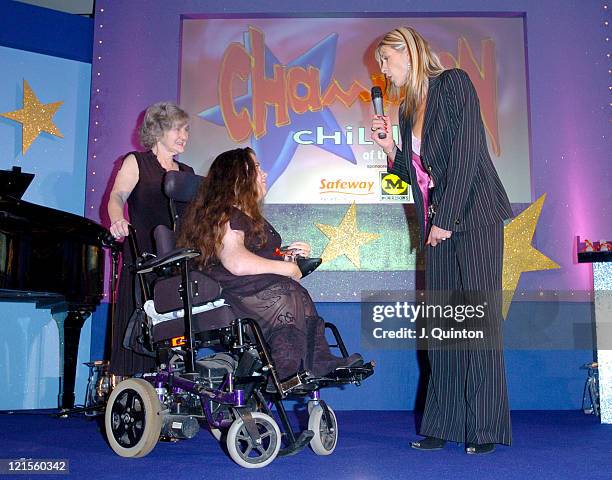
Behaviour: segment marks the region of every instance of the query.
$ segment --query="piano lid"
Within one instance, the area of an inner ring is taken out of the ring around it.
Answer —
[[[87,243],[99,244],[105,247],[119,248],[109,231],[100,225],[84,217],[52,208],[30,203],[21,199],[35,175],[31,173],[23,173],[20,167],[14,165],[11,170],[0,170],[0,233],[23,231],[28,231],[35,234],[48,234],[52,232],[66,236],[79,237]]]
[[[13,166],[11,170],[0,170],[0,196],[9,196],[20,200],[34,177],[34,174],[22,172],[20,166]]]

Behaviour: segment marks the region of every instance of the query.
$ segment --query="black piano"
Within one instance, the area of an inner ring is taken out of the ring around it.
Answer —
[[[22,172],[18,166],[10,170],[0,170],[0,301],[35,302],[37,308],[49,309],[59,328],[60,360],[63,370],[59,387],[59,408],[69,409],[74,406],[75,397],[74,393],[78,347],[81,329],[86,319],[101,301],[104,293],[104,247],[114,247],[114,243],[108,231],[97,223],[76,215],[26,202],[20,199],[35,175]]]

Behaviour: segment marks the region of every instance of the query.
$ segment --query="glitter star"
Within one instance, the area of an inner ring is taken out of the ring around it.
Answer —
[[[345,215],[338,227],[322,224],[314,224],[329,240],[323,251],[322,256],[323,262],[328,262],[344,254],[357,268],[360,268],[360,254],[359,250],[360,246],[368,243],[381,237],[381,234],[370,233],[359,231],[357,227],[356,216],[356,204],[353,203]]]
[[[52,119],[57,110],[63,103],[62,101],[46,104],[42,104],[38,99],[26,80],[24,78],[23,85],[23,109],[2,113],[0,115],[22,124],[22,154],[24,155],[35,139],[43,132],[62,138],[64,137],[54,123]]]
[[[504,227],[504,251],[502,281],[503,297],[503,317],[506,318],[515,292],[517,288],[521,274],[525,272],[554,269],[561,267],[531,245],[533,237],[546,195],[545,193]]]

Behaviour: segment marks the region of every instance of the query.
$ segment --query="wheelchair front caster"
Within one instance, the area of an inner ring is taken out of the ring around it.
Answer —
[[[159,439],[163,419],[159,412],[162,410],[157,393],[151,384],[142,379],[130,378],[119,383],[112,392],[107,403],[105,414],[105,426],[107,438],[112,449],[120,456],[133,458],[145,456],[154,448]]]
[[[211,435],[218,441],[220,442],[222,438],[223,433],[222,430],[219,429],[214,427],[209,427]]]
[[[313,402],[309,402],[308,407],[309,414],[308,429],[312,431],[314,435],[310,442],[311,448],[316,455],[330,455],[336,448],[338,437],[338,426],[336,416],[333,410],[329,406],[327,409],[328,415],[322,406]]]
[[[276,457],[280,449],[281,443],[281,436],[279,427],[273,418],[266,414],[259,412],[252,412],[251,414],[257,430],[261,439],[261,444],[256,444],[248,433],[247,427],[242,417],[238,417],[232,424],[227,433],[226,443],[229,455],[238,465],[247,468],[261,468],[266,466],[272,462]]]

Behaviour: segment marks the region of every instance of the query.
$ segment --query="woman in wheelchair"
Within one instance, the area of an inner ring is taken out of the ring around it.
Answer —
[[[214,161],[206,178],[201,182],[192,175],[167,174],[163,187],[172,201],[192,200],[180,222],[178,244],[187,248],[175,249],[173,231],[164,227],[156,233],[168,234],[167,243],[157,234],[156,244],[170,246],[166,254],[135,264],[135,273],[141,277],[152,274],[152,301],[156,313],[178,313],[175,307],[180,303],[185,313],[203,307],[202,312],[156,323],[144,314],[139,326],[144,346],[156,354],[156,369],[122,381],[112,390],[105,409],[105,429],[109,444],[117,454],[126,457],[141,457],[148,454],[161,438],[176,440],[193,438],[203,422],[236,463],[247,468],[261,468],[273,461],[277,455],[291,455],[309,445],[316,455],[329,455],[337,448],[338,424],[334,411],[320,396],[320,389],[351,384],[357,385],[373,374],[373,362],[364,364],[360,354],[349,355],[336,328],[319,317],[308,293],[298,281],[314,259],[297,258],[298,264],[278,258],[282,238],[261,215],[261,204],[266,192],[266,177],[250,147],[221,153]],[[307,400],[308,426],[296,433],[282,403],[289,395]],[[324,334],[326,327],[331,329],[343,358],[332,355]],[[194,361],[194,350],[213,345],[224,350]],[[295,242],[289,245],[295,255],[308,255],[311,248],[304,242]],[[192,271],[194,261],[203,272]],[[199,295],[200,304],[191,303]]]
[[[261,168],[252,149],[247,147],[221,153],[213,162],[207,175],[183,217],[178,240],[179,246],[197,247],[203,253],[196,259],[199,268],[221,283],[224,298],[229,301],[237,315],[254,318],[261,328],[272,355],[280,379],[291,376],[302,370],[307,370],[316,376],[323,376],[340,367],[352,367],[364,364],[361,355],[357,353],[344,358],[332,355],[324,333],[326,324],[318,315],[310,295],[298,282],[302,274],[296,263],[280,258],[281,237],[271,224],[262,216],[261,207],[266,191],[266,174]],[[288,247],[292,254],[307,257],[311,247],[303,242],[293,242]]]

